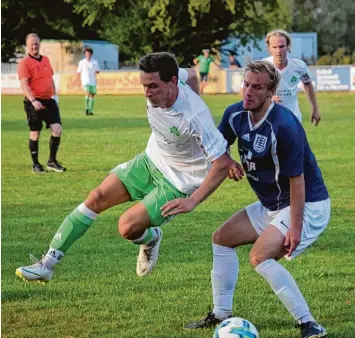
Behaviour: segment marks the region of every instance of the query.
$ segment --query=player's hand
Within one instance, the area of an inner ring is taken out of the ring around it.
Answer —
[[[234,179],[232,180],[238,181],[242,179],[244,175],[244,171],[242,166],[237,162],[230,158],[229,157],[228,164],[229,168],[228,177],[230,179]]]
[[[52,99],[56,102],[57,106],[59,103],[59,99],[58,95],[54,95],[53,97],[52,95]]]
[[[278,97],[280,96],[276,96],[276,95],[272,97],[272,101],[279,104],[280,103],[282,103],[282,100]]]
[[[40,101],[36,100],[35,100],[31,102],[36,111],[43,109],[43,107]]]
[[[320,114],[317,108],[315,109],[313,109],[311,117],[311,123],[316,125],[314,126],[317,126],[319,124],[320,120],[321,119]]]
[[[290,258],[291,255],[295,250],[299,244],[301,240],[301,234],[302,230],[296,229],[295,228],[291,226],[291,229],[287,232],[286,237],[284,244],[285,250],[286,248],[287,256],[289,256]]]
[[[166,217],[174,215],[181,213],[186,213],[192,211],[197,205],[197,204],[193,199],[189,198],[178,198],[168,202],[164,205],[161,208],[161,216]]]

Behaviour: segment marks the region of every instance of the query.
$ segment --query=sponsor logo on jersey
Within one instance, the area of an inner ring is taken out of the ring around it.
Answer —
[[[253,149],[258,153],[260,153],[264,151],[265,150],[268,138],[262,135],[258,134],[256,134],[253,145]]]
[[[177,127],[174,126],[170,128],[170,133],[174,135],[175,137],[179,137],[180,135],[180,133]]]
[[[246,135],[245,133],[242,137],[242,139],[247,140],[245,141],[250,141],[250,136],[248,132]]]

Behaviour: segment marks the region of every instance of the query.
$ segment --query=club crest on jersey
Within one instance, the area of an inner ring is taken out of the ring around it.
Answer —
[[[262,135],[258,134],[256,134],[253,145],[254,150],[258,153],[260,153],[264,151],[265,150],[268,138]]]
[[[180,133],[177,127],[173,126],[174,127],[171,127],[169,131],[171,131],[169,132],[175,136],[175,137],[179,137],[180,135]]]

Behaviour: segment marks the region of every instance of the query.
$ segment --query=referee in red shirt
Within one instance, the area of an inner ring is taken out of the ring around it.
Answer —
[[[56,156],[59,147],[62,130],[61,120],[58,105],[58,98],[56,95],[54,82],[52,77],[53,71],[48,58],[39,54],[40,46],[40,37],[36,34],[32,33],[26,36],[26,43],[28,54],[19,62],[18,71],[18,76],[21,84],[21,88],[25,96],[24,102],[24,106],[30,131],[29,147],[33,163],[32,173],[42,173],[46,172],[45,168],[38,162],[38,144],[43,120],[46,124],[46,128],[51,128],[50,149],[50,154],[46,169],[57,172],[64,172],[66,169],[57,161]]]

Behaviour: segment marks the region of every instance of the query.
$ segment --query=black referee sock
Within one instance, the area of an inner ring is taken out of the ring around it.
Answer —
[[[33,163],[34,164],[39,164],[38,159],[38,141],[35,141],[31,139],[29,139],[29,148],[31,155]]]
[[[60,141],[60,137],[58,137],[51,135],[50,142],[50,153],[49,162],[57,161],[56,160],[56,155],[59,147]]]

